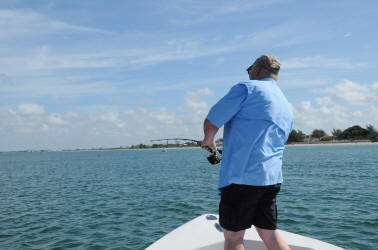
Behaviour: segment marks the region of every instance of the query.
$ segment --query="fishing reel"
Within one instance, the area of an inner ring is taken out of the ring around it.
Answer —
[[[217,152],[212,150],[212,148],[210,152],[211,154],[207,157],[207,161],[208,160],[210,164],[215,165],[220,163],[221,161],[221,157],[217,155]],[[218,149],[219,154],[222,154],[222,150]]]

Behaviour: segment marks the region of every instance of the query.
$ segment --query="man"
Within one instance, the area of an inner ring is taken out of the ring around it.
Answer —
[[[279,192],[282,181],[282,160],[285,143],[292,129],[293,117],[291,107],[276,82],[281,65],[277,57],[270,55],[261,55],[247,70],[250,81],[241,82],[233,86],[229,92],[217,103],[211,109],[204,123],[204,138],[201,146],[208,151],[216,150],[216,145],[214,141],[214,137],[220,127],[224,125],[223,148],[223,154],[218,187],[221,193],[221,200],[219,206],[219,221],[224,230],[225,241],[224,250],[244,250],[244,245],[243,241],[245,230],[254,225],[268,249],[291,249],[281,237],[276,229],[277,217],[276,196]]]

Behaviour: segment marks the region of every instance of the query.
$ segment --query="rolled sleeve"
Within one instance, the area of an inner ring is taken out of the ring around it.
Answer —
[[[240,109],[243,103],[247,97],[248,93],[246,86],[243,84],[237,84],[231,88],[229,92],[212,107],[209,112],[206,118],[211,122],[218,128],[222,127],[225,123],[231,119]]]

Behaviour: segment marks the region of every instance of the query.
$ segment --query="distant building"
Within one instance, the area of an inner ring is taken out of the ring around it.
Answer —
[[[321,141],[336,141],[337,139],[337,137],[335,136],[324,136],[320,138],[318,138],[310,136],[306,136],[304,140],[305,143],[313,143]]]
[[[333,141],[337,139],[337,136],[324,136],[319,139],[322,141]]]
[[[304,140],[305,143],[320,142],[318,141],[321,139],[317,138],[310,136],[306,136]]]

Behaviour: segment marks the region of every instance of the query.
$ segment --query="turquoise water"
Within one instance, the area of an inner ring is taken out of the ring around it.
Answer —
[[[199,149],[171,149],[164,153],[159,150],[78,152],[6,153],[0,153],[0,249],[65,249],[69,248],[86,249],[143,249],[178,226],[199,215],[206,213],[217,213],[218,201],[219,197],[216,190],[219,166],[210,166],[206,160],[207,153]],[[284,176],[285,180],[278,198],[279,220],[279,228],[319,239],[349,249],[374,249],[378,244],[377,238],[378,220],[378,197],[377,193],[378,175],[378,145],[367,146],[332,146],[288,147],[285,152],[284,161]]]

